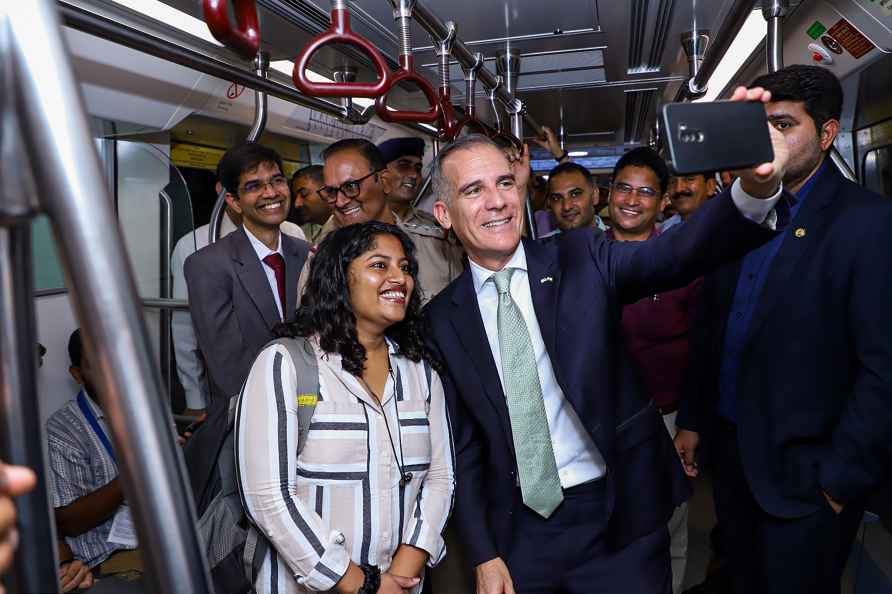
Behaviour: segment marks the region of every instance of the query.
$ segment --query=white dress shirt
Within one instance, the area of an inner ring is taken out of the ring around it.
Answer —
[[[558,384],[550,359],[546,350],[534,308],[528,278],[524,244],[520,244],[506,267],[515,269],[511,279],[510,292],[522,315],[530,334],[537,366],[556,463],[562,487],[566,489],[602,477],[606,472],[606,463]],[[497,314],[499,297],[494,282],[487,282],[497,272],[486,269],[471,261],[471,271],[479,307],[490,348],[503,386],[504,380],[498,335]]]
[[[567,488],[600,478],[607,472],[606,462],[563,393],[558,383],[542,337],[530,290],[524,245],[520,243],[505,267],[516,269],[511,277],[510,292],[526,323],[533,346],[556,463],[562,487]],[[502,385],[504,381],[499,342],[497,314],[499,297],[494,282],[487,282],[497,272],[485,268],[470,260],[472,277],[479,307],[490,348]],[[756,199],[744,192],[738,179],[732,187],[731,198],[743,216],[754,222],[775,228],[777,219],[774,207],[782,193],[781,189],[770,199]]]
[[[280,299],[277,282],[273,268],[262,262],[268,255],[276,253],[284,257],[281,250],[281,231],[277,237],[277,245],[275,250],[271,250],[251,233],[247,227],[243,227],[254,251],[255,251],[265,273],[279,313],[280,319],[284,319],[283,314],[283,305]]]

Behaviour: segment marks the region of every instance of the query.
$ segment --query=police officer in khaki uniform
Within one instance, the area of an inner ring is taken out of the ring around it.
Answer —
[[[320,242],[331,231],[342,226],[374,220],[397,225],[411,237],[415,245],[419,269],[418,279],[422,292],[422,301],[426,303],[461,273],[464,265],[462,249],[436,222],[430,214],[412,209],[411,203],[420,185],[420,156],[413,157],[418,163],[418,169],[412,166],[413,176],[398,175],[399,167],[391,169],[378,147],[364,139],[346,139],[334,143],[323,152],[325,185],[318,191],[332,209],[332,216],[323,228],[318,238]],[[394,184],[409,186],[404,177],[415,178],[412,198],[403,202],[405,218],[393,210],[388,198],[393,193]],[[301,293],[307,274],[307,269],[301,274],[300,289]],[[419,141],[423,152],[423,140],[413,139]]]

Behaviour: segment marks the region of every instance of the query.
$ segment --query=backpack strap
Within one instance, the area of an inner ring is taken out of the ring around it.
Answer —
[[[321,399],[318,375],[318,366],[314,350],[306,338],[295,338],[283,337],[270,342],[267,346],[271,344],[278,344],[285,347],[290,354],[296,375],[296,392],[298,420],[298,436],[297,453],[301,452],[306,442],[309,432],[309,428],[317,402]]]

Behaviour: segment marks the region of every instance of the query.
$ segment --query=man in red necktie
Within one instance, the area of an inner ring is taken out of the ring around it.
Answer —
[[[200,350],[206,362],[210,381],[211,395],[206,423],[190,440],[185,451],[200,513],[206,503],[203,499],[204,488],[215,459],[215,442],[222,434],[229,398],[238,392],[258,351],[274,337],[274,326],[294,315],[298,301],[298,276],[309,252],[309,244],[281,233],[279,227],[286,218],[292,201],[288,181],[284,174],[280,156],[273,150],[253,142],[245,142],[228,149],[218,167],[219,178],[225,189],[227,206],[242,217],[242,228],[189,256],[184,267],[192,317]],[[202,455],[192,456],[197,449]]]

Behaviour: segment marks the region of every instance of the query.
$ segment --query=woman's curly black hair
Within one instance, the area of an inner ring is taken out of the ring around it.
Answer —
[[[338,229],[328,235],[321,243],[310,264],[309,277],[294,321],[280,325],[278,335],[307,337],[317,335],[323,352],[339,354],[342,358],[342,366],[348,372],[358,377],[362,376],[366,359],[366,349],[359,343],[356,331],[356,319],[351,303],[349,287],[348,268],[354,260],[374,247],[377,236],[390,235],[398,239],[402,246],[408,261],[409,273],[416,282],[407,307],[405,319],[387,328],[385,335],[396,343],[399,354],[415,362],[425,358],[437,367],[436,362],[424,343],[420,291],[417,280],[418,264],[413,243],[403,230],[394,225],[372,221]]]

